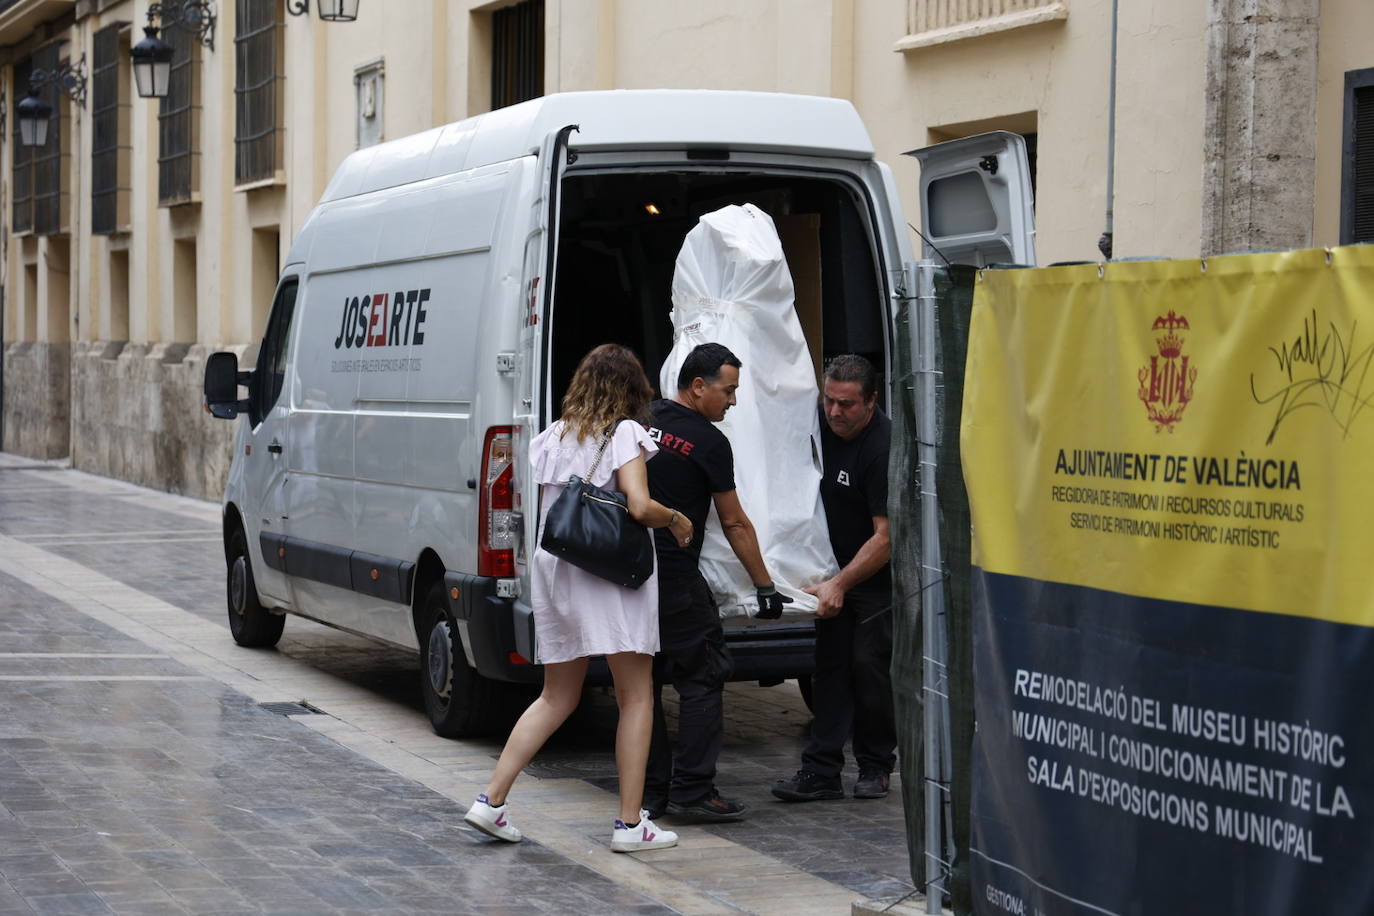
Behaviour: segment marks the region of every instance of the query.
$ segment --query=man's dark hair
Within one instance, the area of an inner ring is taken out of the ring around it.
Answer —
[[[737,369],[741,368],[741,361],[723,344],[708,342],[696,346],[687,356],[678,374],[678,390],[690,389],[693,380],[699,377],[708,383],[713,383],[720,377],[722,366],[730,366]]]
[[[873,399],[876,391],[877,373],[873,364],[864,357],[854,354],[844,354],[833,358],[827,363],[824,374],[826,379],[838,382],[860,382],[863,399],[866,402]]]

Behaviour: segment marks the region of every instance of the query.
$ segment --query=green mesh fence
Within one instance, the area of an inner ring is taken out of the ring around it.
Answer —
[[[937,366],[944,383],[937,388],[937,489],[940,505],[940,534],[945,577],[948,681],[952,750],[952,824],[942,824],[942,833],[953,832],[954,848],[946,885],[956,914],[972,913],[968,855],[971,790],[971,749],[974,724],[969,570],[970,548],[969,510],[961,472],[959,434],[964,370],[975,268],[953,266],[936,271],[938,338]],[[925,802],[922,607],[925,584],[921,576],[920,500],[917,422],[918,400],[916,354],[912,351],[918,302],[913,298],[902,303],[898,314],[893,365],[892,419],[894,426],[889,475],[889,517],[892,540],[894,639],[892,664],[909,858],[914,884],[925,888]]]

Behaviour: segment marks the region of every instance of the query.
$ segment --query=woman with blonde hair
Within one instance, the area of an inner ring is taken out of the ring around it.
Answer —
[[[531,568],[532,597],[539,661],[544,667],[544,689],[513,727],[485,792],[477,797],[464,820],[497,839],[517,843],[522,834],[510,821],[506,796],[522,769],[579,704],[589,656],[605,655],[611,671],[619,713],[616,747],[620,805],[612,832],[611,849],[625,852],[674,846],[678,835],[656,827],[641,808],[646,762],[651,738],[653,709],[652,658],[659,648],[656,571],[640,589],[623,588],[538,549]],[[625,494],[631,517],[650,528],[668,527],[680,544],[689,544],[693,524],[681,513],[650,499],[645,462],[658,451],[638,420],[645,415],[652,392],[638,357],[623,345],[603,344],[590,351],[579,364],[563,401],[562,417],[532,441],[529,452],[534,482],[542,486],[541,539],[544,518],[572,474],[585,479],[595,462],[597,468],[588,483]],[[595,457],[608,436],[600,462]]]

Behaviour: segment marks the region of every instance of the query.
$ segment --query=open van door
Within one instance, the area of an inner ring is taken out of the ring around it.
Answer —
[[[550,357],[553,293],[556,272],[562,179],[568,165],[577,156],[569,148],[569,136],[580,128],[570,123],[544,137],[539,155],[539,186],[535,204],[535,232],[531,235],[526,252],[527,314],[521,338],[523,352],[520,402],[516,410],[517,416],[529,416],[537,433],[555,418],[549,412],[555,408],[547,402],[551,383],[546,370]]]
[[[941,258],[949,262],[982,267],[993,263],[1035,266],[1033,198],[1028,158],[1023,137],[1003,130],[945,142],[905,153],[918,159],[921,165],[920,194],[923,258]]]
[[[523,521],[519,529],[516,561],[521,580],[528,586],[528,565],[537,547],[539,489],[528,482],[528,462],[523,459],[530,441],[554,419],[549,396],[551,381],[549,377],[553,291],[556,272],[563,172],[575,155],[569,149],[569,136],[579,128],[571,123],[545,135],[539,152],[537,182],[524,256],[524,305],[515,370],[517,398],[513,415],[516,423],[515,474],[521,502],[517,509]],[[516,599],[515,640],[517,653],[528,662],[535,659],[533,616],[527,587]]]

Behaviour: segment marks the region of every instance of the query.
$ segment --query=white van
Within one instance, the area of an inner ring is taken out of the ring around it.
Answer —
[[[229,616],[234,639],[243,646],[273,645],[289,612],[421,653],[423,696],[436,731],[451,737],[495,730],[507,723],[520,685],[539,681],[527,570],[535,545],[538,491],[527,483],[526,445],[554,418],[575,365],[588,348],[613,340],[638,352],[652,380],[671,345],[669,290],[676,254],[697,217],[727,204],[755,203],[777,220],[798,287],[798,305],[815,357],[858,351],[886,368],[910,245],[892,181],[851,104],[842,100],[747,92],[617,91],[553,95],[359,151],[343,162],[290,250],[253,371],[240,373],[233,353],[214,354],[206,366],[205,401],[219,418],[242,416],[224,500]],[[946,257],[1030,263],[1029,176],[1020,137],[998,133],[921,151],[926,210],[940,215],[925,232]],[[776,680],[810,673],[813,632],[810,622],[728,627],[738,679]]]

